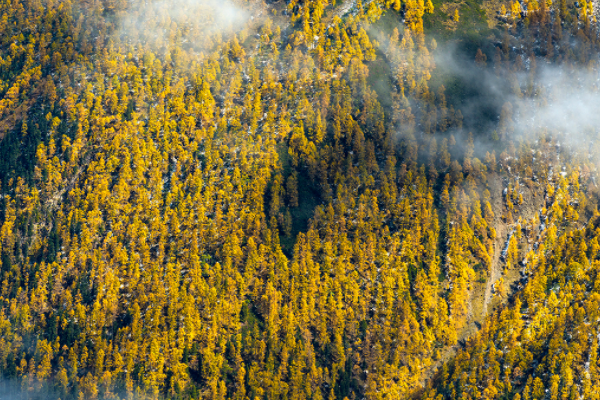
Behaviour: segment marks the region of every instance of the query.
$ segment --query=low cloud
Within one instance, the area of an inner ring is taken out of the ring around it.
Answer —
[[[445,84],[447,91],[451,91],[452,97],[463,100],[454,106],[461,110],[464,116],[465,130],[472,130],[474,134],[485,135],[495,130],[502,134],[517,138],[534,137],[541,132],[555,135],[575,144],[596,135],[600,126],[600,74],[598,69],[568,64],[549,64],[542,59],[532,60],[527,57],[522,57],[521,61],[525,68],[517,72],[506,66],[482,67],[467,59],[451,46],[436,50],[437,73],[441,75],[440,83]]]
[[[150,1],[138,9],[130,9],[121,17],[118,25],[117,34],[127,42],[134,44],[149,45],[156,48],[170,47],[176,43],[195,49],[207,49],[211,47],[216,35],[233,33],[243,29],[248,22],[252,19],[251,10],[252,3],[238,4],[231,0],[160,0],[158,1]]]

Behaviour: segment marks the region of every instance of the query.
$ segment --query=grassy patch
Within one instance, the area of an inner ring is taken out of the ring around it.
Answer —
[[[389,36],[394,28],[398,28],[399,32],[402,33],[404,26],[402,21],[402,17],[399,13],[392,9],[388,9],[372,26],[372,28],[385,33]]]
[[[427,14],[423,17],[424,25],[427,34],[446,39],[454,39],[475,34],[478,36],[487,34],[490,28],[494,27],[495,24],[490,25],[489,13],[480,0],[466,0],[454,1],[432,0],[435,9],[433,14]],[[454,13],[457,8],[459,12],[459,19],[458,23],[453,20]]]
[[[482,3],[482,8],[486,15],[488,25],[489,29],[498,26],[498,20],[497,18],[498,12],[501,8],[502,4],[507,5],[505,1],[497,0],[487,0]]]

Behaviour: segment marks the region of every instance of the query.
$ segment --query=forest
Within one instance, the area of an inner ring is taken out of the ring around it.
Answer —
[[[595,0],[63,0],[0,0],[0,399],[183,400],[600,399],[600,181],[600,28]]]

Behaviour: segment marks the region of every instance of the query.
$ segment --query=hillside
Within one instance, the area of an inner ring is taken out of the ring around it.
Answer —
[[[366,399],[597,398],[599,225],[597,171],[600,155],[597,105],[600,42],[593,3],[407,0],[340,1],[168,0],[0,0],[0,397],[15,399]]]

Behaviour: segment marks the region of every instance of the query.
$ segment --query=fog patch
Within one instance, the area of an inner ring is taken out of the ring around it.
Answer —
[[[131,8],[120,18],[117,29],[117,36],[126,43],[144,45],[155,49],[170,48],[177,46],[198,50],[205,50],[209,49],[224,36],[241,31],[248,23],[254,19],[254,15],[262,13],[257,4],[246,2],[242,5],[232,0],[160,0],[146,2],[143,6],[136,9]]]
[[[473,55],[467,57],[454,46],[439,46],[434,53],[436,66],[431,83],[432,87],[444,84],[449,103],[454,102],[454,107],[461,110],[463,117],[463,132],[472,132],[475,138],[481,138],[481,142],[501,140],[537,140],[540,135],[549,135],[572,146],[589,145],[590,140],[596,140],[600,131],[600,72],[597,64],[583,66],[563,63],[551,64],[542,59],[533,59],[520,55],[523,68],[515,72],[514,61],[509,65],[502,63],[489,63],[485,66],[474,62]],[[454,134],[461,135],[461,131]]]

